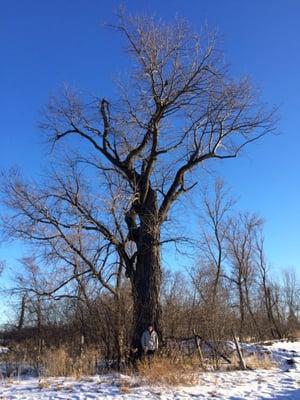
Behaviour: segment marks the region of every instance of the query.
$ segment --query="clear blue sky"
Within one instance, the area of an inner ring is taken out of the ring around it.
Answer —
[[[248,149],[246,154],[241,159],[223,163],[219,168],[224,178],[240,197],[239,207],[260,213],[266,220],[267,251],[270,260],[276,268],[293,266],[299,269],[300,263],[299,245],[300,215],[300,189],[299,185],[300,161],[299,155],[300,141],[300,31],[300,1],[296,0],[155,0],[132,0],[123,2],[129,11],[155,13],[168,21],[175,15],[186,17],[196,29],[206,23],[218,30],[227,61],[231,64],[234,76],[247,75],[261,88],[263,99],[272,104],[280,105],[281,120],[278,126],[282,136],[268,138]],[[96,94],[110,97],[110,79],[119,71],[127,67],[119,37],[101,25],[114,20],[113,13],[120,2],[109,0],[53,0],[49,1],[29,0],[0,0],[0,49],[1,53],[0,72],[0,169],[15,165],[20,166],[26,176],[34,176],[45,162],[45,148],[40,144],[41,138],[37,128],[38,112],[46,102],[49,95],[65,82]],[[0,251],[0,258],[8,257],[11,264],[19,251],[2,247]]]

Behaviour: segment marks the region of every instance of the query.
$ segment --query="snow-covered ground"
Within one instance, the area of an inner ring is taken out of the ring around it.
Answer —
[[[71,378],[44,378],[10,379],[2,380],[0,387],[0,400],[28,400],[43,399],[52,400],[115,399],[134,399],[138,400],[155,399],[167,400],[202,399],[237,400],[244,399],[250,400],[259,399],[294,400],[300,400],[300,342],[279,342],[269,346],[259,346],[260,350],[270,351],[272,356],[280,363],[277,369],[249,371],[214,372],[198,373],[198,385],[187,387],[176,387],[150,386],[138,384],[134,378],[118,374],[103,375],[94,377],[89,377],[76,380]],[[259,348],[251,344],[249,351]]]
[[[0,353],[7,353],[9,350],[9,348],[2,346],[0,346]]]

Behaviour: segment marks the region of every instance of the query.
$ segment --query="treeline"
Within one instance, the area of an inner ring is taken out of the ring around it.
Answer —
[[[211,271],[197,266],[190,271],[190,275],[186,276],[179,272],[175,273],[167,272],[164,277],[161,296],[163,315],[163,340],[170,338],[183,339],[192,337],[195,331],[208,341],[217,344],[232,338],[232,332],[238,332],[240,340],[255,341],[293,337],[300,328],[300,322],[297,316],[299,293],[294,272],[285,272],[282,285],[269,282],[268,290],[264,291],[263,282],[260,276],[252,280],[247,288],[249,295],[244,297],[244,303],[241,303],[237,282],[221,280],[218,296],[215,300],[213,289],[215,278]],[[38,352],[42,352],[43,348],[67,346],[72,347],[74,351],[79,353],[86,347],[97,346],[105,360],[123,360],[130,355],[130,343],[132,332],[132,305],[129,285],[125,281],[119,292],[120,300],[117,305],[111,294],[103,292],[93,299],[85,299],[81,297],[74,299],[63,298],[59,300],[47,299],[27,293],[22,296],[16,316],[15,324],[8,327],[0,334],[7,343],[19,342]],[[240,313],[244,306],[244,314]]]
[[[237,212],[222,183],[217,182],[213,193],[204,192],[200,234],[194,249],[196,255],[192,267],[181,272],[163,271],[161,290],[162,321],[161,336],[161,349],[168,338],[191,338],[195,332],[216,346],[236,334],[241,341],[259,341],[269,339],[280,339],[294,336],[300,328],[299,314],[300,304],[300,289],[295,270],[284,271],[280,279],[274,280],[264,251],[263,221],[255,215]],[[106,360],[115,360],[119,363],[129,357],[133,349],[131,343],[134,311],[130,284],[123,271],[119,271],[113,283],[114,290],[109,290],[103,286],[96,285],[92,275],[82,274],[52,294],[51,289],[56,279],[53,270],[37,264],[37,259],[27,257],[23,262],[23,271],[17,275],[14,291],[16,297],[14,326],[3,333],[3,339],[34,343],[41,352],[43,347],[68,345],[80,353],[84,347],[97,346]],[[60,277],[64,282],[66,277]]]

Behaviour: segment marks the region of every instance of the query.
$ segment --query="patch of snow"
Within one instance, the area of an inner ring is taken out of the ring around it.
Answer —
[[[272,356],[280,362],[279,367],[271,370],[216,372],[206,372],[198,374],[198,384],[190,387],[177,387],[153,386],[138,383],[138,378],[120,374],[101,375],[79,379],[71,378],[52,378],[2,379],[0,387],[0,398],[12,400],[35,400],[39,399],[48,400],[91,400],[100,399],[115,400],[122,399],[127,400],[131,399],[142,400],[149,399],[174,400],[201,399],[222,400],[239,400],[243,399],[252,400],[272,399],[277,400],[300,400],[300,342],[279,342],[270,346],[258,345],[243,345],[245,351],[249,352],[269,350]],[[295,360],[293,364],[287,363],[291,359]]]
[[[10,349],[6,347],[2,346],[0,346],[0,353],[6,353],[10,351]]]

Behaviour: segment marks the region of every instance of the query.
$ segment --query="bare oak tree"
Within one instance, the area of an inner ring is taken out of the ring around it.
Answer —
[[[214,34],[197,34],[184,22],[176,20],[173,24],[166,24],[153,18],[120,15],[115,28],[126,40],[126,52],[132,63],[132,69],[126,78],[118,85],[119,95],[118,99],[96,98],[90,99],[82,98],[67,89],[62,95],[51,99],[41,127],[48,132],[50,142],[55,145],[65,139],[69,145],[74,139],[76,144],[82,143],[82,154],[73,159],[95,169],[94,173],[101,176],[104,192],[108,181],[119,188],[121,203],[109,209],[96,201],[92,204],[87,193],[83,195],[75,180],[71,186],[65,184],[65,179],[55,176],[61,190],[54,189],[52,207],[44,207],[42,202],[50,197],[53,186],[49,184],[45,198],[26,192],[33,190],[25,185],[19,190],[15,185],[14,196],[22,196],[22,215],[15,219],[15,234],[31,226],[31,240],[43,243],[45,237],[36,233],[52,227],[52,244],[58,238],[63,240],[64,249],[80,256],[82,262],[92,271],[93,267],[90,257],[85,254],[90,252],[89,244],[80,240],[79,229],[94,232],[94,241],[101,242],[116,252],[131,282],[134,307],[134,330],[133,345],[138,346],[141,333],[147,324],[153,323],[160,332],[161,308],[160,304],[162,228],[167,220],[171,209],[182,194],[192,191],[198,182],[194,171],[209,160],[220,160],[237,157],[245,146],[274,130],[274,111],[266,111],[247,79],[236,81],[230,78],[228,71],[216,46]],[[72,215],[63,209],[72,206]],[[39,202],[40,213],[35,210],[36,202]],[[64,231],[73,229],[73,237]],[[102,277],[95,269],[95,276]],[[91,173],[86,176],[88,182]]]

